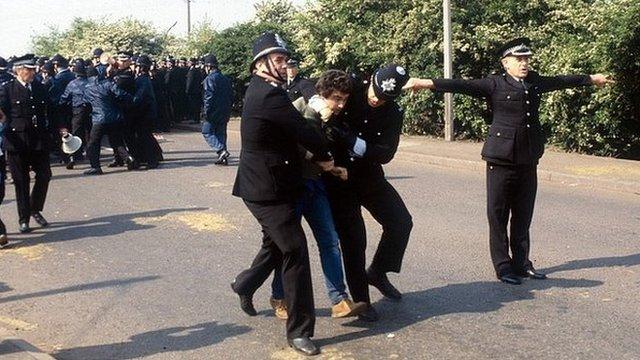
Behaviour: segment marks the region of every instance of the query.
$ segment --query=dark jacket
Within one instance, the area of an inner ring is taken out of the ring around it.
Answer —
[[[520,83],[511,76],[505,73],[492,75],[482,79],[473,80],[445,79],[434,79],[436,91],[460,93],[481,98],[486,98],[492,113],[491,124],[488,137],[482,149],[482,158],[489,162],[505,165],[516,165],[537,164],[544,151],[544,146],[546,139],[539,118],[539,110],[542,93],[563,89],[588,85],[592,84],[588,75],[576,75],[547,77],[531,71],[525,79],[524,83]]]
[[[15,77],[14,76],[6,71],[0,71],[0,85],[1,85],[6,82],[11,80]]]
[[[231,114],[233,99],[233,93],[231,80],[220,72],[214,69],[204,80],[204,104],[205,120],[212,123],[215,123],[228,120]]]
[[[70,105],[74,108],[82,107],[85,103],[84,96],[85,89],[88,82],[87,77],[77,77],[68,84],[65,90],[60,99],[59,105]]]
[[[75,79],[75,74],[69,70],[65,70],[56,74],[53,78],[49,90],[49,95],[50,103],[52,108],[51,119],[49,119],[51,129],[54,128],[70,127],[72,112],[71,106],[66,104],[61,104],[61,98],[68,84]]]
[[[120,105],[124,104],[129,106],[133,100],[132,95],[120,88],[110,79],[103,79],[98,76],[89,78],[85,91],[85,102],[91,105],[91,117],[94,124],[102,123],[109,124],[123,122],[123,117]]]
[[[249,201],[295,201],[302,192],[302,178],[298,147],[298,143],[313,152],[318,160],[326,160],[331,158],[321,135],[308,124],[290,102],[285,92],[279,85],[271,83],[260,77],[253,75],[245,95],[241,126],[242,147],[239,166],[233,190],[234,195]]]
[[[394,101],[388,101],[381,106],[374,108],[368,105],[367,96],[368,82],[356,82],[354,90],[342,112],[328,123],[346,124],[353,135],[358,137],[366,142],[366,151],[362,157],[354,156],[349,149],[339,144],[334,144],[332,148],[336,160],[336,166],[342,166],[348,169],[350,181],[354,182],[384,179],[384,172],[382,166],[392,160],[398,148],[403,122],[404,113]]]
[[[193,96],[201,96],[203,87],[202,84],[204,78],[201,70],[195,67],[190,67],[186,75],[186,93]]]
[[[134,111],[136,115],[136,121],[138,125],[147,128],[153,128],[157,117],[157,105],[153,86],[149,74],[143,74],[138,76],[135,80],[136,94],[135,92],[133,107],[134,105]]]
[[[176,67],[167,70],[165,77],[165,83],[168,93],[175,94],[179,94],[184,95],[186,91],[186,68]]]
[[[316,94],[315,87],[315,81],[305,78],[298,74],[290,83],[286,84],[285,88],[287,92],[288,96],[292,102],[297,100],[298,98],[303,97],[305,101],[307,101]]]
[[[34,80],[31,85],[33,91],[29,92],[18,80],[11,80],[0,87],[0,107],[7,117],[5,124],[4,141],[3,140],[6,151],[22,152],[35,151],[49,151],[50,139],[46,127],[46,109],[48,102],[48,95],[45,86]]]

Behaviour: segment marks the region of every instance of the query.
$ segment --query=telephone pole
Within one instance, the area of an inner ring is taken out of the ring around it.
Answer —
[[[443,0],[443,13],[444,35],[444,77],[448,79],[452,78],[452,46],[451,23],[451,4],[450,0]],[[444,96],[445,104],[444,109],[445,121],[444,136],[446,141],[454,141],[453,106],[453,93],[446,93]]]
[[[190,6],[191,0],[186,0],[187,6],[187,28],[188,36],[190,36],[191,26],[191,15]]]

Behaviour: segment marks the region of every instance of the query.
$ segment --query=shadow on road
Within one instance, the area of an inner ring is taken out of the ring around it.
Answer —
[[[360,331],[317,340],[319,344],[325,346],[395,332],[407,327],[434,317],[450,314],[469,313],[485,313],[499,310],[506,304],[535,298],[534,291],[556,288],[587,288],[602,285],[601,281],[582,279],[550,279],[542,281],[529,280],[520,286],[509,286],[496,281],[484,281],[468,283],[455,284],[404,294],[402,302],[394,303],[384,300],[379,302],[376,307],[381,316],[381,320],[375,323],[366,323],[356,320],[343,325],[366,329]]]
[[[40,233],[30,233],[27,238],[22,239],[12,238],[17,241],[12,245],[12,248],[18,248],[24,246],[30,246],[42,243],[60,242],[92,237],[101,237],[121,234],[125,232],[148,229],[156,227],[155,225],[145,224],[136,222],[135,219],[157,217],[161,217],[170,213],[188,211],[196,211],[205,210],[208,208],[202,207],[187,208],[163,209],[133,213],[113,215],[78,221],[52,223]],[[34,237],[34,235],[42,235],[38,237]]]
[[[133,278],[112,280],[72,286],[63,288],[46,290],[32,293],[14,295],[0,298],[0,303],[5,303],[32,298],[48,296],[80,291],[85,291],[111,287],[121,287],[130,285],[136,283],[156,280],[160,278],[160,276],[146,276],[144,277],[137,277]]]
[[[147,332],[131,336],[128,341],[109,344],[96,345],[60,350],[52,355],[57,359],[136,359],[160,353],[192,350],[212,345],[223,341],[228,338],[240,335],[251,331],[251,327],[233,324],[219,324],[214,321],[185,327],[175,327]]]
[[[640,265],[640,254],[631,254],[633,255],[605,257],[588,259],[582,259],[570,261],[566,263],[544,269],[544,272],[551,273],[574,270],[585,269],[621,266],[627,266],[625,267]]]

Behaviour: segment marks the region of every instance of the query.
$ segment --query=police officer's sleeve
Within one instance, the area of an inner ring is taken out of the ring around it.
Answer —
[[[127,108],[132,106],[134,102],[134,96],[129,92],[122,89],[119,85],[115,83],[108,84],[110,87],[109,92],[115,97],[116,101],[123,105]]]
[[[205,118],[208,121],[213,121],[213,115],[215,108],[215,103],[217,94],[216,93],[216,85],[215,80],[213,76],[208,76],[204,82],[204,101],[203,99],[204,104]]]
[[[59,100],[58,105],[67,105],[71,104],[72,95],[73,89],[73,82],[70,82],[65,89]]]
[[[537,80],[541,92],[548,92],[565,89],[578,87],[592,85],[590,76],[586,75],[560,75],[558,76],[539,76]]]
[[[399,144],[403,121],[403,111],[397,108],[394,110],[392,118],[385,122],[386,127],[376,134],[377,138],[373,141],[370,140],[366,142],[366,150],[363,156],[363,158],[371,162],[382,164],[388,164],[393,158],[397,150]]]
[[[5,85],[1,84],[0,85],[0,108],[4,113],[6,117],[8,117],[10,113],[10,106],[9,95]]]
[[[451,93],[459,93],[475,97],[489,97],[495,87],[495,81],[491,78],[484,78],[480,79],[469,80],[457,79],[432,79],[435,87],[435,91]]]
[[[292,104],[284,90],[274,87],[266,96],[264,102],[264,116],[284,131],[301,145],[313,154],[315,160],[323,161],[332,159],[326,143],[320,132],[307,121],[303,117]]]

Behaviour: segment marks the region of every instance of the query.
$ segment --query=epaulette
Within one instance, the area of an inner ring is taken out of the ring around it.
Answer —
[[[3,86],[10,83],[15,81],[15,78],[13,78],[4,82],[0,83],[0,86]]]

